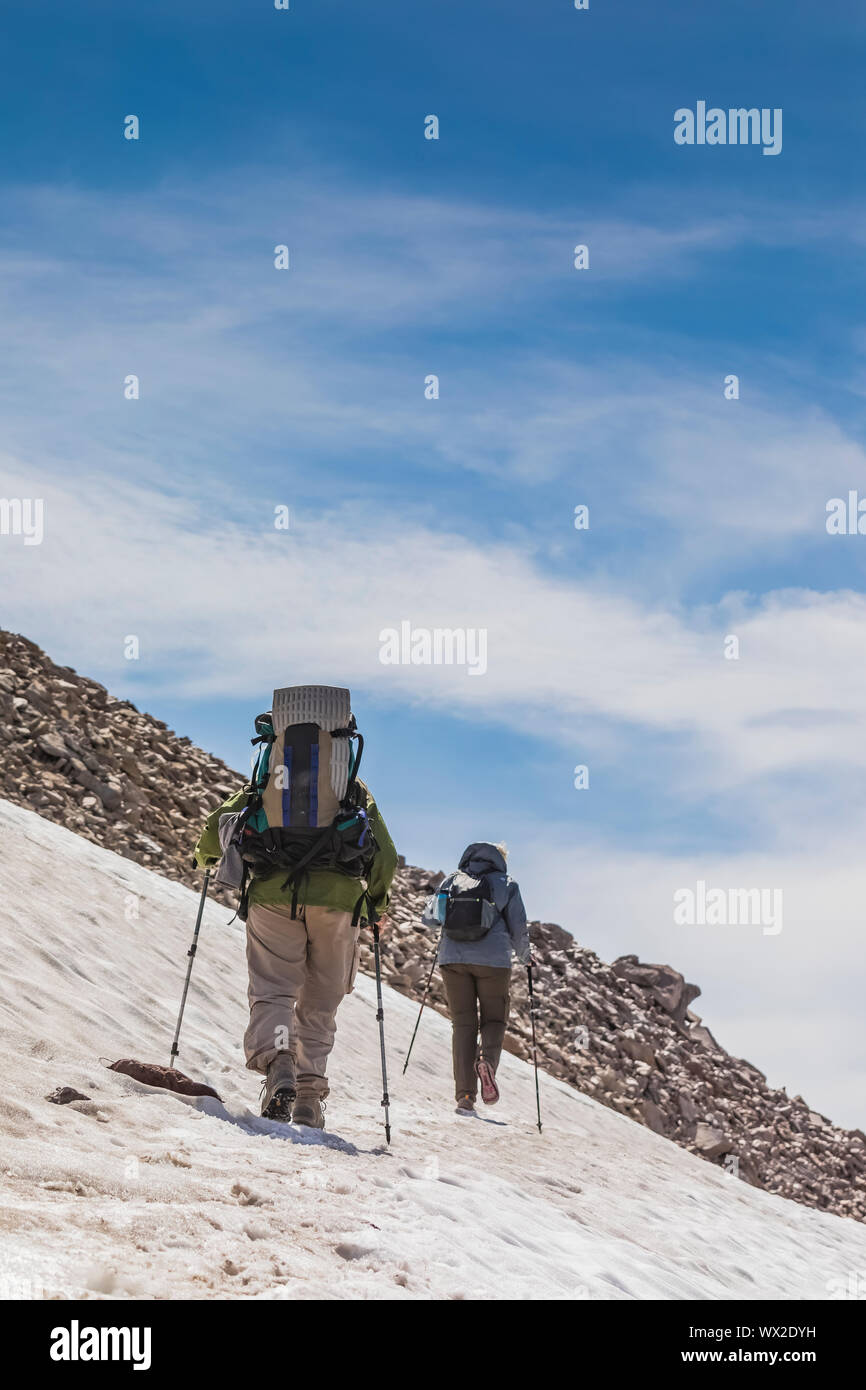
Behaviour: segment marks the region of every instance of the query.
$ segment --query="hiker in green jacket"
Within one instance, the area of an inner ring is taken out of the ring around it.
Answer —
[[[333,775],[332,734],[309,722],[292,724],[276,735],[276,720],[270,713],[255,722],[267,753],[261,755],[250,784],[226,800],[208,819],[194,853],[201,868],[226,863],[229,842],[241,852],[252,877],[244,873],[241,913],[246,915],[250,1018],[244,1041],[247,1068],[264,1073],[263,1116],[323,1128],[323,1102],[328,1094],[327,1061],[334,1043],[338,1003],[353,989],[359,961],[362,920],[378,920],[381,928],[397,863],[397,853],[377,805],[364,784],[351,773],[348,799],[334,797],[328,777]],[[354,841],[334,854],[333,827]],[[329,846],[305,866],[300,862],[324,839]],[[276,697],[331,688],[297,687]],[[338,859],[347,861],[341,870],[321,864]],[[358,819],[360,836],[348,826],[353,813]],[[271,866],[274,845],[279,844],[279,864]],[[359,855],[354,842],[366,846]],[[362,809],[347,811],[350,802]]]

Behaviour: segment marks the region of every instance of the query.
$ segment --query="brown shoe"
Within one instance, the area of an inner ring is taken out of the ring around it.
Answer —
[[[266,1079],[263,1089],[261,1113],[263,1117],[280,1121],[286,1123],[290,1122],[296,1091],[294,1059],[287,1053],[281,1053],[268,1064]]]
[[[295,1091],[285,1087],[280,1087],[265,1101],[261,1112],[262,1117],[290,1124],[293,1116],[293,1108],[295,1101]]]
[[[456,1114],[466,1116],[471,1116],[475,1114],[475,1097],[470,1093],[463,1093],[457,1097]]]
[[[324,1129],[324,1103],[316,1093],[308,1091],[300,1091],[293,1107],[292,1118],[293,1123],[319,1129]]]
[[[484,1105],[491,1105],[498,1102],[500,1095],[493,1069],[488,1061],[480,1058],[476,1065],[476,1071],[481,1087],[481,1097]]]

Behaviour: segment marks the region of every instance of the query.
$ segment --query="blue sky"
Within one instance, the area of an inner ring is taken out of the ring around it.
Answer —
[[[863,537],[826,535],[825,502],[866,484],[862,65],[866,20],[853,3],[748,5],[516,3],[344,4],[297,0],[286,14],[265,3],[85,3],[13,13],[4,22],[0,389],[3,495],[46,498],[46,540],[37,548],[0,537],[3,621],[241,767],[249,725],[276,685],[318,679],[351,685],[368,744],[368,774],[401,849],[414,861],[446,869],[470,838],[506,838],[532,915],[560,921],[602,954],[668,959],[704,986],[706,1017],[724,1041],[850,1123],[863,1123],[862,950],[856,899],[865,810]],[[673,928],[671,892],[697,879],[786,889],[786,930],[776,939]],[[489,629],[490,672],[381,666],[378,632],[401,622]],[[783,108],[783,151],[675,146],[673,111],[697,103]],[[272,530],[276,504],[291,507],[289,532]],[[725,634],[741,638],[740,661],[722,659]],[[574,531],[575,504],[590,505],[590,531]],[[590,765],[590,791],[573,789],[575,764]],[[575,244],[590,245],[590,270],[572,268]],[[126,634],[141,637],[140,661],[123,660]],[[140,141],[122,139],[127,113],[141,118]],[[273,269],[276,244],[290,246],[291,271]],[[128,372],[141,376],[141,399],[122,398]],[[723,378],[738,373],[741,399],[724,400]],[[440,400],[424,400],[426,374],[440,376]],[[440,140],[422,138],[427,114],[439,115]]]

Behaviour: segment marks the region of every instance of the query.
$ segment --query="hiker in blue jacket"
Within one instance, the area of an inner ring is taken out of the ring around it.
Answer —
[[[530,961],[530,944],[526,914],[518,885],[506,872],[507,847],[479,841],[470,845],[461,857],[459,869],[444,880],[437,893],[434,920],[443,924],[438,959],[452,1022],[452,1051],[458,1115],[473,1115],[479,1081],[483,1103],[492,1105],[500,1098],[496,1077],[509,1014],[512,953],[524,964]]]

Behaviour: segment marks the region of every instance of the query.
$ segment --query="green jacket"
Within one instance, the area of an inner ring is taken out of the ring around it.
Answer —
[[[389,904],[391,887],[397,864],[397,853],[384,821],[373,799],[368,792],[367,813],[377,849],[371,868],[368,887],[376,914],[381,915]],[[300,903],[352,912],[363,889],[361,880],[328,870],[312,869],[305,878],[298,899]],[[203,869],[212,867],[221,857],[218,829],[220,817],[224,814],[242,809],[248,798],[249,792],[243,788],[226,800],[209,816],[195,849],[196,863]],[[287,875],[281,870],[266,877],[252,879],[249,902],[266,906],[291,905],[292,890],[283,891],[282,885]]]

